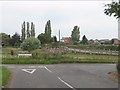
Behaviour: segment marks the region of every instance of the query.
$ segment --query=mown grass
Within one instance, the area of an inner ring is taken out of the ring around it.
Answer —
[[[89,54],[77,53],[67,52],[63,53],[57,52],[54,53],[42,50],[36,50],[31,53],[34,54],[30,57],[17,57],[17,54],[15,54],[12,56],[11,57],[10,52],[11,48],[3,48],[3,50],[4,54],[3,52],[2,63],[5,64],[50,64],[65,63],[117,63],[118,59],[118,56],[106,55],[101,55]],[[17,51],[17,49],[13,49],[13,48],[11,49],[15,51],[13,52]]]
[[[6,67],[0,67],[0,82],[1,80],[0,85],[5,86],[7,83],[11,73],[10,72]]]

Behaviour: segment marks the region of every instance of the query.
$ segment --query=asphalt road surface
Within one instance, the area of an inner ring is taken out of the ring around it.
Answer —
[[[55,64],[51,65],[2,65],[8,67],[12,73],[12,76],[8,86],[8,88],[69,88],[73,89],[78,88],[118,88],[118,82],[113,80],[109,78],[108,72],[115,71],[116,71],[116,65],[114,64]]]

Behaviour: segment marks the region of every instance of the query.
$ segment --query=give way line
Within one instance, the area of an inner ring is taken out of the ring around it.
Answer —
[[[76,90],[74,87],[69,84],[59,77],[57,77],[59,80],[70,88],[74,90]],[[22,71],[24,71],[28,73],[32,74],[37,70],[35,69],[22,69]],[[45,66],[44,67],[48,72],[53,73],[52,71]]]

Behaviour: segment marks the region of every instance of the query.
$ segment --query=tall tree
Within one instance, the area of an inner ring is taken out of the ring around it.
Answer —
[[[53,42],[57,42],[57,37],[55,36],[53,36]]]
[[[45,33],[50,39],[51,37],[51,24],[50,20],[48,20],[45,27]]]
[[[74,41],[79,41],[80,35],[79,27],[78,26],[74,26],[71,36],[71,37],[74,43]]]
[[[25,38],[26,36],[25,24],[25,20],[22,25],[22,31],[21,29],[22,34],[21,38],[22,42]]]
[[[31,22],[31,37],[35,37],[35,24],[34,26],[33,22]]]
[[[9,46],[10,44],[10,39],[11,39],[10,35],[9,35],[5,33],[0,33],[0,41],[3,47],[4,46]]]
[[[27,22],[27,38],[31,37],[30,36],[29,24],[29,22]]]
[[[12,37],[10,41],[10,44],[13,46],[20,46],[21,40],[20,39],[20,35],[16,32]]]
[[[84,44],[88,44],[88,40],[85,35],[82,37],[82,39],[81,43]]]
[[[105,14],[110,16],[113,15],[114,15],[114,18],[115,16],[118,20],[118,37],[120,40],[120,0],[117,1],[119,2],[115,2],[113,1],[112,3],[104,5],[107,7],[104,11]],[[117,68],[119,75],[120,73],[120,59],[118,59]],[[120,45],[119,46],[118,50],[119,48],[119,51],[120,51]],[[119,52],[119,53],[120,56],[120,52]],[[119,79],[120,79],[120,78],[119,77]]]

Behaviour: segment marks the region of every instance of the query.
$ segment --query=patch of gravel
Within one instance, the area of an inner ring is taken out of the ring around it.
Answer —
[[[113,72],[109,72],[107,73],[109,78],[114,81],[117,81],[118,83],[118,78],[120,78],[120,73],[119,75],[117,71],[111,71]]]

